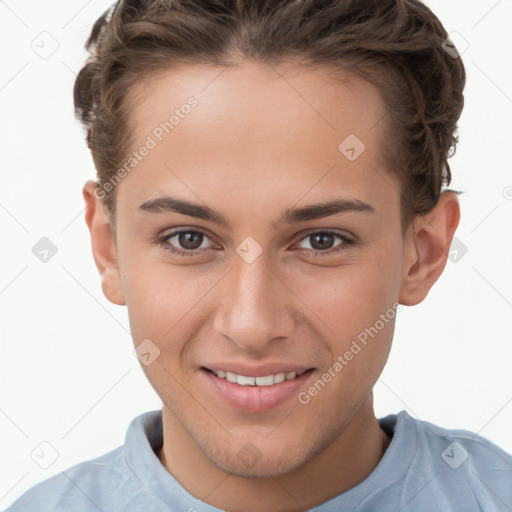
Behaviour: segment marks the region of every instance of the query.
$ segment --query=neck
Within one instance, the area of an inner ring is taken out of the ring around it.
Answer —
[[[275,477],[249,478],[228,474],[213,464],[204,454],[168,409],[164,406],[162,410],[164,441],[162,448],[157,455],[164,466],[189,493],[204,502],[221,509],[242,512],[254,510],[254,504],[258,502],[258,510],[262,512],[299,512],[316,506],[337,496],[362,482],[375,468],[384,454],[391,440],[380,427],[373,411],[373,398],[371,393],[335,440],[316,456],[292,472]]]

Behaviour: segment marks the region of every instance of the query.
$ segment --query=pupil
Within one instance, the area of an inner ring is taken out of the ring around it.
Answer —
[[[333,236],[328,234],[318,234],[313,236],[313,241],[312,246],[317,249],[327,249],[331,247],[332,247],[334,241],[333,240]],[[320,244],[315,243],[319,240],[320,240]],[[314,246],[317,245],[317,247]]]
[[[197,249],[201,244],[203,235],[200,233],[196,233],[188,232],[186,233],[181,233],[179,237],[179,242],[182,247],[186,249]],[[197,246],[197,247],[193,245],[197,244]],[[198,245],[197,242],[197,241],[199,241]]]

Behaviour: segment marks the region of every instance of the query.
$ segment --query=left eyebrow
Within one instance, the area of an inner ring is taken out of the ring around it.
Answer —
[[[342,213],[354,212],[375,213],[375,209],[370,205],[358,199],[344,198],[338,199],[318,204],[315,204],[304,207],[286,210],[275,226],[277,226],[282,223],[297,223],[326,217]]]
[[[286,210],[278,221],[272,226],[275,227],[283,223],[289,224],[302,222],[326,217],[342,213],[354,212],[375,213],[375,209],[370,205],[358,199],[346,198],[341,198],[335,200]],[[229,220],[220,213],[213,210],[207,206],[193,203],[168,196],[166,196],[144,201],[137,209],[147,212],[156,213],[175,212],[224,225],[231,230],[231,224]]]

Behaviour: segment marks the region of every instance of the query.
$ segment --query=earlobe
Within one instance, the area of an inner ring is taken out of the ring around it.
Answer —
[[[117,251],[109,222],[100,199],[95,193],[98,186],[96,182],[89,180],[84,185],[82,191],[86,206],[85,220],[90,232],[93,257],[101,278],[102,291],[107,299],[111,302],[117,305],[126,305],[118,261]]]
[[[460,219],[460,209],[457,196],[453,192],[443,191],[437,204],[428,214],[418,216],[414,221],[414,225],[406,237],[404,251],[404,260],[399,298],[401,304],[410,306],[415,305],[423,301],[434,284],[440,276],[445,268],[452,240]]]

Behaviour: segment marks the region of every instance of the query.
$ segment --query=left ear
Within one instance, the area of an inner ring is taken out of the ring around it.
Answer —
[[[404,305],[411,306],[420,303],[426,296],[445,268],[452,240],[460,219],[460,209],[457,195],[450,191],[446,190],[441,193],[439,201],[430,212],[424,215],[417,215],[407,233],[404,248],[404,260],[402,270],[402,277],[399,295],[399,302]]]

